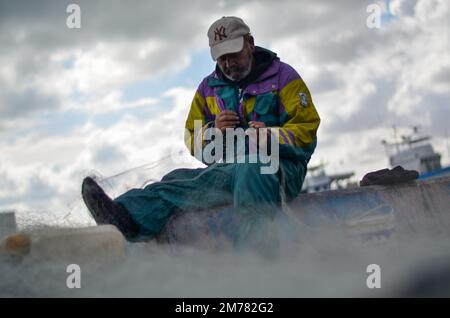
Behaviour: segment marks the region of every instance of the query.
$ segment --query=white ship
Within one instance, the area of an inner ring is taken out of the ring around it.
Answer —
[[[357,184],[349,181],[352,176],[354,176],[354,172],[349,172],[334,174],[327,174],[325,170],[325,165],[322,163],[316,166],[312,166],[308,167],[307,174],[303,185],[302,192],[305,193],[311,193],[331,190],[347,188]]]
[[[418,134],[419,126],[412,126],[413,132],[408,135],[401,135],[399,141],[397,137],[397,130],[394,126],[394,141],[392,142],[382,141],[385,147],[386,151],[391,167],[400,166],[408,170],[415,170],[419,172],[419,179],[430,179],[450,175],[450,166],[444,167],[441,166],[441,154],[435,151],[430,141],[431,137],[429,136],[421,136]]]

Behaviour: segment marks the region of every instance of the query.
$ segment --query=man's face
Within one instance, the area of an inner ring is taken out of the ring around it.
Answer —
[[[244,47],[240,52],[232,53],[223,55],[218,58],[217,61],[219,67],[226,77],[233,81],[239,81],[246,77],[250,73],[252,65],[253,57],[252,55],[253,49],[252,45],[245,41]]]

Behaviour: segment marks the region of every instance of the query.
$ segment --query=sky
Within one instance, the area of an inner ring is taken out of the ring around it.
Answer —
[[[92,173],[105,179],[104,185],[111,196],[116,196],[126,190],[160,178],[170,170],[181,167],[202,167],[201,163],[189,156],[183,142],[184,124],[195,90],[202,79],[213,71],[215,65],[210,56],[206,33],[210,24],[222,16],[239,16],[249,25],[257,45],[273,50],[282,60],[295,68],[307,85],[322,121],[318,133],[318,144],[310,165],[324,163],[328,173],[355,171],[355,180],[360,180],[366,172],[390,167],[381,140],[392,138],[394,124],[401,133],[408,133],[412,125],[419,125],[424,134],[433,136],[433,147],[442,154],[442,164],[449,164],[450,72],[450,8],[447,0],[335,1],[301,1],[297,0],[263,1],[209,1],[205,0],[177,1],[105,1],[18,1],[0,0],[0,210],[41,211],[63,215],[82,208],[80,190],[83,177]],[[72,2],[80,6],[81,28],[68,28],[66,23],[70,14],[65,11]],[[380,28],[370,28],[366,22],[372,13],[367,7],[374,4],[381,10]]]

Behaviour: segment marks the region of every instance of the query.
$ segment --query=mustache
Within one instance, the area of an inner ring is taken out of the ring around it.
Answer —
[[[244,71],[245,71],[244,67],[234,66],[232,67],[224,67],[223,71],[227,74],[234,72],[238,72],[240,73]]]

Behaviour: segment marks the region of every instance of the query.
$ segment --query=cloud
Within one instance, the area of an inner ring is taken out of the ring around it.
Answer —
[[[19,4],[13,1],[2,1],[0,39],[2,46],[0,50],[0,83],[4,83],[0,101],[1,121],[32,114],[34,110],[56,110],[64,107],[74,94],[90,99],[100,99],[114,92],[120,95],[120,91],[127,84],[146,79],[154,78],[183,69],[190,63],[190,52],[205,43],[207,19],[197,19],[200,15],[208,16],[207,12],[219,5],[198,1],[177,3],[177,11],[173,7],[173,3],[165,1],[136,1],[126,7],[119,1],[78,1],[82,14],[82,28],[77,30],[66,28],[66,7],[70,1],[42,1],[30,4]]]
[[[9,93],[5,94],[0,93],[0,111],[2,115],[2,120],[12,119],[23,116],[25,114],[29,114],[45,109],[49,110],[57,108],[59,101],[55,96],[50,96],[42,94],[34,90],[30,89],[27,89],[16,94]]]

